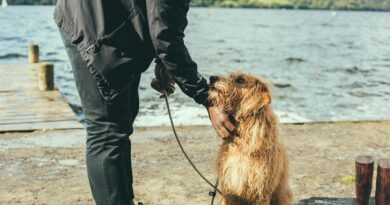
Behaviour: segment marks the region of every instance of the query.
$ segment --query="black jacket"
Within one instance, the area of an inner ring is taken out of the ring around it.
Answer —
[[[207,100],[207,81],[197,72],[197,65],[191,58],[183,40],[185,27],[187,26],[187,15],[190,0],[59,0],[56,6],[54,17],[56,23],[63,32],[67,33],[72,43],[76,44],[81,55],[86,62],[90,71],[95,79],[103,97],[107,100],[111,100],[130,85],[132,81],[148,68],[153,59],[158,63],[162,63],[168,70],[184,93],[193,98],[196,102],[204,104]]]

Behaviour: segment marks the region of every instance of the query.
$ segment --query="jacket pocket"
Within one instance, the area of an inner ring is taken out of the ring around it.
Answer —
[[[147,69],[150,63],[150,58],[145,45],[131,22],[134,16],[130,15],[119,27],[112,32],[106,35],[99,36],[96,41],[86,48],[87,64],[91,73],[95,79],[103,97],[107,100],[111,100],[112,99],[124,90],[129,87],[132,82],[139,77],[141,73]]]

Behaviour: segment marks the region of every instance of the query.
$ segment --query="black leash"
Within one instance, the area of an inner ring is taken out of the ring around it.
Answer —
[[[214,190],[209,192],[209,194],[212,198],[211,201],[211,205],[215,204],[214,203],[214,201],[216,197],[218,189],[217,189],[219,181],[217,177],[217,179],[214,187]]]
[[[215,204],[214,203],[215,198],[218,192],[221,196],[222,195],[221,191],[218,188],[218,179],[214,185],[203,175],[192,161],[185,151],[177,134],[173,120],[171,112],[167,94],[165,92],[163,96],[164,96],[169,117],[172,129],[177,142],[181,150],[185,157],[193,168],[204,181],[212,188],[213,188],[213,191],[209,192],[209,194],[212,198],[211,205]]]

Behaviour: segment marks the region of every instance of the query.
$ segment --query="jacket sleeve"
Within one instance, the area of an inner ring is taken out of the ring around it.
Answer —
[[[156,63],[161,63],[166,67],[168,71],[184,93],[190,97],[194,98],[197,103],[207,106],[208,88],[207,81],[197,72],[197,64],[192,60],[183,40],[184,36],[184,31],[187,25],[187,14],[189,7],[189,0],[149,0],[147,4],[147,12],[148,24],[152,40],[157,56]]]

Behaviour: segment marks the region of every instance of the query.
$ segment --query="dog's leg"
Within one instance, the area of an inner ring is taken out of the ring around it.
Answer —
[[[240,199],[236,197],[232,196],[229,196],[225,197],[220,197],[219,201],[219,205],[253,205],[249,203],[244,201],[243,199]]]
[[[288,183],[288,173],[287,169],[283,172],[281,180],[279,184],[272,195],[272,198],[271,205],[292,205],[293,195]]]
[[[248,205],[271,205],[271,199],[264,199],[260,200],[252,201],[252,203],[245,204]]]
[[[218,205],[227,205],[226,200],[225,198],[221,196],[220,198],[219,196],[219,200],[217,201],[219,201]]]
[[[236,205],[234,204],[233,204],[231,199],[224,197],[220,197],[219,201],[219,205]]]
[[[291,205],[292,203],[292,192],[290,188],[287,186],[286,188],[286,185],[283,185],[279,187],[275,191],[272,197],[272,200],[271,205]]]

